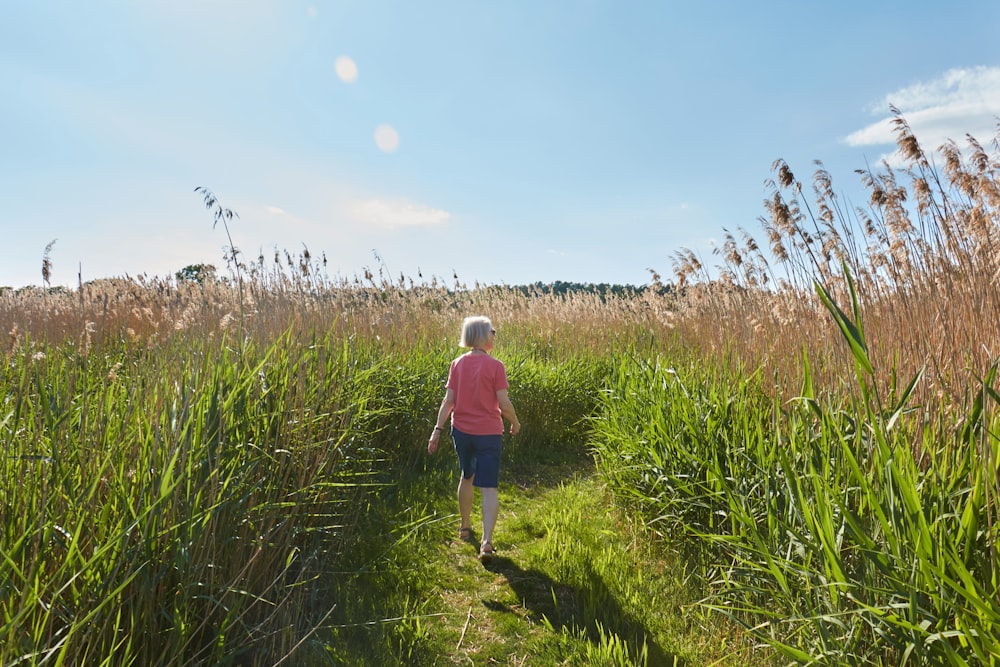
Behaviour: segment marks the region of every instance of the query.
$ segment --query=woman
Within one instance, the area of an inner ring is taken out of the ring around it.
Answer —
[[[441,432],[451,415],[451,432],[461,468],[461,477],[458,489],[458,500],[461,519],[459,538],[470,542],[473,538],[471,515],[475,486],[480,488],[482,506],[482,532],[479,558],[485,565],[491,561],[494,553],[492,543],[493,533],[499,510],[498,483],[502,436],[504,432],[504,417],[510,424],[510,435],[517,435],[521,426],[507,394],[508,382],[504,365],[489,354],[494,346],[496,331],[487,317],[475,316],[464,319],[459,346],[471,349],[451,362],[444,398],[440,406],[435,426],[428,443],[428,454],[437,452]]]

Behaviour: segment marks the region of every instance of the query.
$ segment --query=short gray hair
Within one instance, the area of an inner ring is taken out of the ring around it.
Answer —
[[[459,346],[467,348],[475,348],[480,347],[488,341],[493,329],[492,323],[488,317],[482,316],[472,316],[464,318]]]

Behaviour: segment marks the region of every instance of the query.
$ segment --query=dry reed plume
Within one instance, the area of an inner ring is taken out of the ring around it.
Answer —
[[[851,367],[850,356],[815,293],[814,280],[825,286],[845,309],[850,302],[845,287],[845,265],[856,283],[872,357],[883,392],[890,392],[895,376],[905,383],[926,364],[927,370],[917,394],[921,400],[961,401],[1000,354],[1000,341],[994,319],[1000,304],[996,283],[1000,277],[998,156],[987,154],[979,142],[969,135],[965,154],[953,141],[938,148],[944,165],[936,170],[903,117],[894,109],[897,144],[906,166],[896,169],[883,161],[880,170],[857,170],[869,196],[867,206],[847,209],[835,193],[830,175],[819,162],[812,180],[812,207],[806,199],[805,188],[784,161],[775,161],[765,217],[759,219],[770,248],[766,255],[750,234],[740,228],[738,237],[727,231],[724,243],[715,251],[722,259],[719,276],[713,279],[693,252],[683,250],[675,256],[674,269],[683,296],[679,301],[680,320],[690,329],[685,337],[707,351],[726,350],[753,367],[761,363],[778,377],[786,392],[794,392],[801,377],[801,354],[806,351],[823,386],[840,388],[854,381],[843,373]]]
[[[539,350],[608,350],[638,337],[691,350],[726,363],[764,367],[784,394],[795,394],[801,381],[803,352],[808,355],[819,385],[832,390],[849,386],[850,358],[813,288],[816,279],[844,305],[844,265],[856,281],[879,383],[889,392],[894,376],[909,378],[928,365],[919,397],[959,402],[1000,353],[995,313],[1000,312],[1000,254],[998,158],[970,136],[964,154],[953,141],[938,148],[944,166],[936,169],[898,111],[894,123],[905,167],[858,170],[868,194],[867,206],[848,209],[836,194],[830,174],[818,163],[811,184],[812,205],[805,187],[783,160],[776,161],[761,226],[769,247],[765,251],[746,229],[724,230],[724,242],[715,252],[722,262],[715,277],[696,254],[683,248],[673,256],[674,282],[661,289],[659,275],[653,272],[652,288],[616,294],[571,293],[562,295],[502,286],[464,285],[458,280],[393,278],[384,264],[351,279],[329,279],[325,257],[275,250],[272,261],[262,254],[250,263],[234,248],[228,258],[230,277],[218,278],[209,271],[200,282],[143,276],[88,282],[74,291],[27,289],[0,293],[0,321],[7,323],[7,351],[29,340],[75,340],[82,346],[110,337],[158,341],[174,335],[234,336],[242,323],[247,336],[267,341],[291,328],[330,327],[347,336],[362,336],[389,345],[419,339],[442,340],[454,335],[455,324],[466,312],[487,312],[511,334],[529,341]],[[231,219],[206,190],[206,204],[225,222]]]
[[[105,341],[139,341],[149,345],[163,344],[175,336],[238,337],[238,323],[244,319],[245,335],[264,345],[288,331],[335,330],[345,338],[361,337],[388,347],[424,340],[443,341],[456,335],[456,324],[469,312],[488,312],[503,327],[504,335],[532,339],[540,352],[548,348],[579,351],[608,349],[626,329],[662,331],[662,322],[672,322],[672,309],[655,291],[645,290],[615,296],[592,293],[553,294],[536,289],[476,285],[470,288],[456,280],[451,286],[436,278],[418,284],[402,275],[393,280],[384,269],[347,279],[332,280],[326,275],[325,258],[317,261],[306,248],[298,257],[276,251],[271,267],[261,255],[255,264],[243,265],[243,298],[233,280],[216,277],[209,267],[202,267],[201,281],[143,276],[107,279],[80,284],[76,290],[28,288],[0,292],[0,321],[7,323],[6,350],[8,354],[25,345],[71,343],[83,349]]]

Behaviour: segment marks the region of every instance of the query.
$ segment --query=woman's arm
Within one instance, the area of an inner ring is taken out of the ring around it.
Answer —
[[[499,390],[496,393],[502,416],[510,422],[510,435],[516,435],[520,429],[520,423],[516,414],[515,409],[508,396],[507,390]]]
[[[455,393],[453,389],[448,388],[439,408],[435,426],[428,443],[428,453],[433,454],[437,451],[440,435],[447,423],[448,418],[453,410],[455,402]]]

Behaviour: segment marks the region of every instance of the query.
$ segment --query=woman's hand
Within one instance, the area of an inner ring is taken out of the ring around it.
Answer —
[[[454,389],[447,388],[443,399],[435,422],[435,426],[428,442],[428,454],[432,455],[437,452],[440,436],[445,427],[439,426],[439,424],[445,424],[447,427],[447,420],[453,410],[455,402],[455,393]]]
[[[509,431],[510,435],[515,435],[521,430],[521,425],[518,419],[515,409],[508,396],[507,390],[498,390],[496,393],[502,417],[507,419],[510,424]]]

